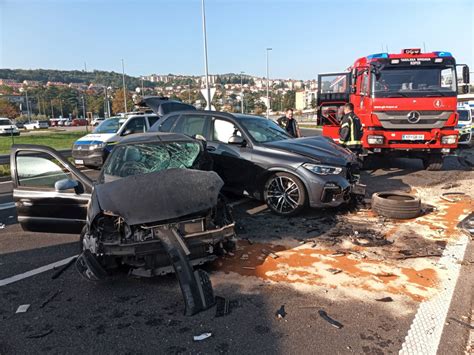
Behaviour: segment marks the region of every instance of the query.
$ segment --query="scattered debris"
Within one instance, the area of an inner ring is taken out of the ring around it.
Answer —
[[[265,249],[261,249],[261,252],[267,255],[270,255],[273,259],[277,259],[279,256],[277,254],[270,250]]]
[[[333,257],[339,257],[344,256],[347,254],[344,252],[337,252],[329,255]]]
[[[215,317],[221,317],[229,314],[231,310],[229,301],[225,298],[220,296],[217,296],[215,297],[216,301],[216,312]]]
[[[54,331],[53,329],[49,329],[49,330],[44,331],[40,333],[35,333],[27,336],[27,338],[33,339],[42,338],[50,334]]]
[[[76,262],[77,258],[76,256],[75,258],[73,258],[66,264],[61,268],[53,274],[51,278],[53,279],[57,279],[60,275]]]
[[[4,229],[5,228],[5,224],[4,223],[0,223],[0,229]]]
[[[326,270],[333,274],[337,274],[343,272],[341,271],[343,270],[334,268],[330,268]]]
[[[384,298],[375,299],[376,301],[383,302],[392,302],[394,301],[392,297],[382,297]]]
[[[441,194],[440,198],[444,200],[452,203],[460,201],[460,199],[459,198],[455,199],[453,199],[446,196],[457,195],[465,195],[465,193],[461,192],[446,192]]]
[[[248,254],[242,254],[241,258],[239,259],[244,260],[248,260],[249,257]]]
[[[254,270],[257,268],[253,267],[244,266],[241,268],[245,269],[250,270]]]
[[[29,310],[30,304],[22,304],[24,305],[20,305],[17,309],[15,313],[23,313],[27,312],[28,308]]]
[[[206,339],[212,336],[212,333],[208,332],[207,333],[203,333],[199,335],[193,337],[194,341],[201,341]]]
[[[330,317],[324,310],[319,310],[318,312],[321,317],[333,326],[339,329],[343,328],[343,325],[339,322]]]
[[[285,305],[283,305],[276,311],[275,316],[279,319],[280,319],[284,318],[287,314],[287,312],[285,310]]]
[[[361,235],[356,231],[355,236],[351,237],[351,239],[352,243],[359,246],[368,247],[373,247],[382,246],[386,245],[393,244],[393,242],[386,239],[385,238],[384,236],[375,234],[370,232],[371,231],[367,231],[367,234]]]
[[[444,185],[440,188],[445,190],[457,187],[460,187],[461,185],[457,183],[449,183]]]
[[[460,222],[457,226],[459,228],[469,236],[473,237],[474,235],[474,212],[473,212],[470,214]]]
[[[231,252],[227,252],[227,256],[228,255],[232,257],[236,255],[235,254]]]
[[[62,292],[63,291],[59,290],[55,292],[42,303],[39,308],[43,308]]]
[[[253,245],[253,242],[248,238],[246,238],[242,239],[247,241],[249,245]]]

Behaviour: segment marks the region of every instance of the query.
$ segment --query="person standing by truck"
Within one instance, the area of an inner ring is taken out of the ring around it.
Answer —
[[[279,126],[286,130],[289,135],[295,138],[301,137],[300,129],[299,128],[296,119],[295,120],[293,114],[293,110],[292,108],[288,108],[287,107],[285,116],[280,117],[277,121]]]
[[[339,132],[339,143],[349,149],[355,153],[361,153],[362,144],[361,141],[363,133],[362,125],[359,118],[354,112],[354,105],[351,103],[346,103],[343,108],[344,115],[341,122]]]

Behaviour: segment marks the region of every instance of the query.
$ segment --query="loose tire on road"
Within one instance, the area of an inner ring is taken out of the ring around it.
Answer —
[[[305,187],[301,180],[292,174],[282,172],[278,172],[269,177],[264,187],[264,200],[269,208],[276,214],[284,216],[290,216],[298,214],[305,206],[307,201],[307,195]]]
[[[403,192],[393,191],[388,191],[384,192],[377,192],[372,195],[372,210],[379,215],[396,219],[409,219],[418,217],[421,212],[421,202],[419,198],[415,196]]]
[[[423,163],[424,169],[430,171],[437,171],[442,170],[443,164],[443,156],[439,154],[435,154],[437,155],[431,155],[428,157],[422,159]]]

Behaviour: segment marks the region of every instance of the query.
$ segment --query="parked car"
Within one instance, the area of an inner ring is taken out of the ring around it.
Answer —
[[[264,201],[272,211],[280,215],[293,215],[302,210],[305,206],[316,207],[338,206],[349,201],[354,194],[365,194],[364,186],[359,184],[359,165],[355,154],[324,137],[309,137],[293,139],[273,121],[261,117],[255,116],[208,111],[198,112],[184,111],[169,114],[151,128],[152,132],[171,132],[204,137],[207,141],[207,148],[214,161],[214,169],[225,182],[225,188],[236,193],[256,198]]]
[[[12,135],[16,136],[20,135],[20,132],[17,126],[8,118],[6,118],[0,117],[0,135]]]
[[[80,118],[76,118],[72,120],[71,125],[72,126],[84,126],[88,125],[88,120],[86,119]]]
[[[41,129],[45,129],[49,128],[49,124],[48,121],[43,121],[35,120],[24,124],[24,128],[27,130]]]
[[[466,106],[467,107],[458,107],[457,111],[459,116],[458,123],[455,129],[459,131],[458,143],[460,145],[470,145],[472,137],[472,126],[473,122],[472,113],[470,107]]]
[[[182,287],[188,315],[213,305],[212,287],[206,273],[201,270],[194,272],[192,266],[213,260],[219,255],[234,248],[234,221],[227,205],[219,193],[223,184],[220,177],[210,169],[210,160],[202,142],[180,134],[138,134],[127,138],[114,149],[102,169],[96,184],[52,148],[34,145],[13,145],[11,154],[13,194],[17,209],[18,221],[24,230],[38,232],[63,233],[80,233],[82,253],[75,264],[82,276],[90,280],[101,280],[120,266],[128,265],[130,274],[138,276],[150,276],[166,274],[175,270]]]
[[[93,119],[91,124],[93,125],[91,126],[96,126],[98,125],[106,119],[102,117],[97,117]]]
[[[76,165],[82,165],[93,168],[101,167],[108,155],[115,145],[128,135],[146,132],[154,124],[166,113],[178,110],[196,110],[193,106],[165,98],[150,96],[145,99],[153,102],[158,114],[152,112],[133,112],[106,119],[96,127],[92,133],[80,138],[74,143],[72,151],[72,156]],[[140,104],[144,107],[145,103]]]

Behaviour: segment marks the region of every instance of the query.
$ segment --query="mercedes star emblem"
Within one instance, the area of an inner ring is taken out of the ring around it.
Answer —
[[[407,119],[409,123],[414,123],[412,124],[419,122],[421,116],[419,112],[415,111],[412,111],[407,114]]]

